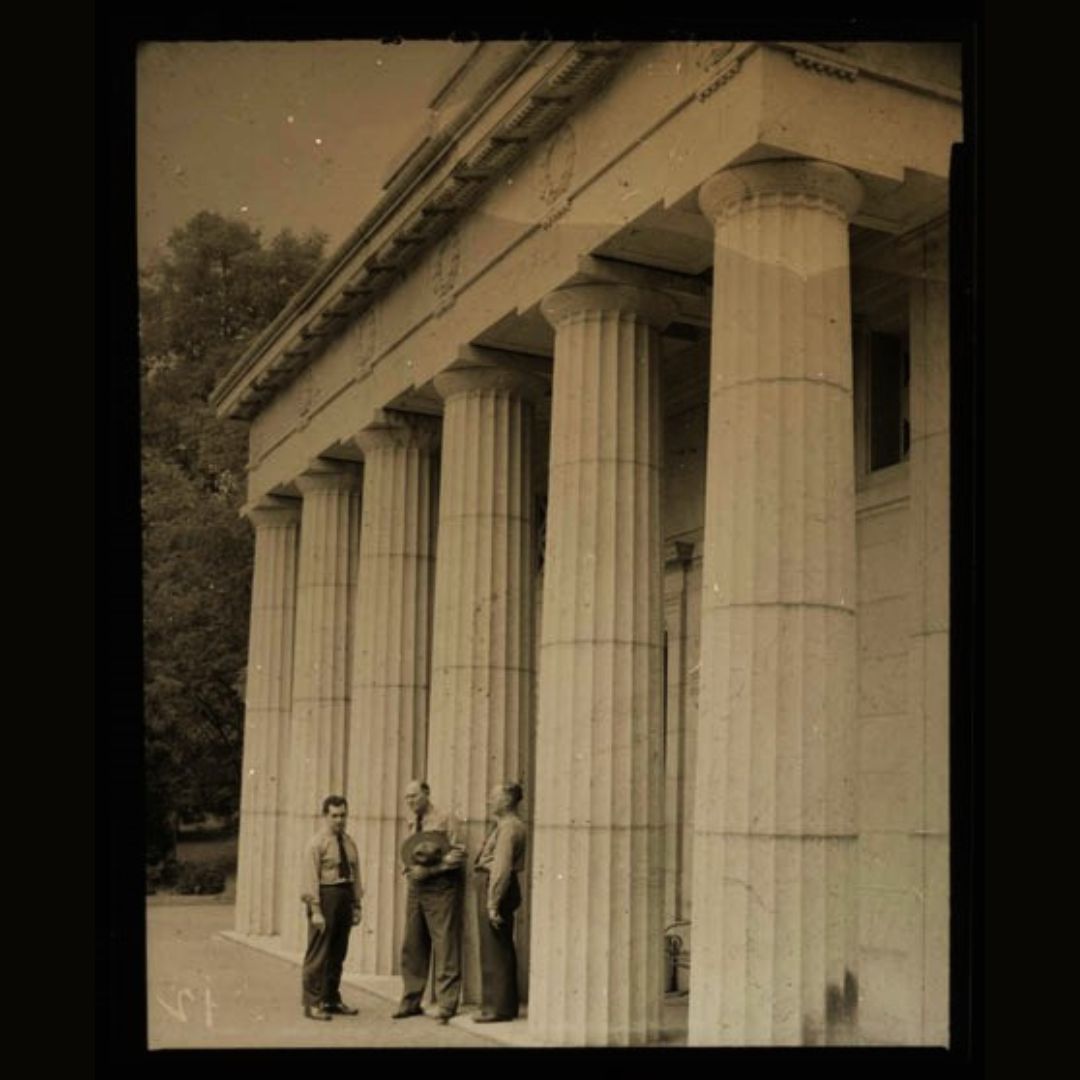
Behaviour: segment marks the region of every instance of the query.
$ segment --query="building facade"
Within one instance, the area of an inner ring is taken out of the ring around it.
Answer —
[[[348,964],[356,972],[396,974],[402,933],[403,786],[417,776],[463,821],[474,852],[485,834],[485,795],[497,780],[523,779],[531,843],[519,943],[531,1036],[547,1045],[633,1045],[656,1040],[665,990],[688,989],[691,1045],[948,1044],[949,1034],[949,176],[951,147],[962,139],[959,47],[946,44],[733,42],[483,42],[442,87],[372,212],[215,390],[219,414],[250,421],[249,514],[256,537],[247,698],[236,931],[276,947],[303,947],[298,855],[329,791],[347,795],[366,885],[364,924],[354,933]],[[479,984],[472,908],[466,910],[466,996]]]

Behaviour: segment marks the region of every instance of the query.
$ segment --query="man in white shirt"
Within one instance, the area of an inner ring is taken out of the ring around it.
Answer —
[[[340,994],[340,980],[351,928],[360,922],[362,894],[357,847],[345,831],[348,804],[343,796],[330,795],[322,802],[323,826],[305,848],[302,899],[306,905],[308,920],[308,943],[302,971],[303,1005],[305,1018],[330,1021],[332,1014],[355,1015],[359,1011],[343,1003]]]
[[[522,901],[518,878],[525,866],[527,828],[516,811],[523,797],[523,788],[517,781],[509,781],[495,786],[489,797],[489,808],[495,824],[489,833],[474,865],[476,886],[481,969],[481,1011],[472,1019],[479,1023],[508,1021],[517,1018],[519,1008],[516,955],[514,941],[514,913]]]

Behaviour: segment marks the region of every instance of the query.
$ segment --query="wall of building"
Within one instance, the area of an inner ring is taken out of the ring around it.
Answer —
[[[949,737],[950,403],[948,290],[944,227],[925,233],[916,251],[916,275],[911,288],[911,509],[909,531],[909,560],[914,572],[909,609],[909,700],[916,735],[917,773],[922,782],[916,786],[912,837],[914,872],[922,913],[908,994],[917,1017],[916,1036],[919,1043],[942,1044],[948,1043],[950,882],[949,875]]]
[[[856,719],[858,754],[858,1022],[861,1041],[911,1043],[911,1010],[906,993],[918,914],[910,834],[913,771],[917,763],[913,738],[914,726],[908,705],[908,661],[909,635],[906,617],[910,587],[908,559],[908,466],[905,462],[875,477],[875,485],[859,493],[860,510],[857,519],[858,580],[858,690]]]
[[[949,1010],[949,683],[949,374],[948,291],[944,271],[943,227],[906,241],[908,310],[910,450],[907,462],[864,478],[858,496],[859,681],[858,712],[859,843],[858,880],[859,969],[859,1034],[862,1042],[947,1045]]]
[[[945,1044],[948,1040],[948,354],[947,285],[914,278],[908,282],[911,446],[907,462],[859,478],[857,497],[858,619],[857,777],[858,789],[857,909],[859,1002],[858,1039],[866,1044]],[[666,418],[663,523],[668,561],[664,573],[667,650],[665,919],[692,955],[693,928],[690,901],[693,782],[700,644],[701,536],[704,508],[707,405],[703,402],[677,405]],[[865,435],[860,417],[857,439]]]

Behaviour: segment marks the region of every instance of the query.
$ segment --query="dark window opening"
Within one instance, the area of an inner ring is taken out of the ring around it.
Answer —
[[[908,386],[910,375],[910,364],[904,341],[897,335],[875,332],[870,335],[868,373],[869,378],[868,411],[869,443],[869,469],[873,471],[895,465],[907,458],[910,444],[910,428],[907,417]]]

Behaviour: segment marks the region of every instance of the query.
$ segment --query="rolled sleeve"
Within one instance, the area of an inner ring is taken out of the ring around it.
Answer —
[[[364,893],[359,860],[358,851],[354,843],[349,839],[348,856],[351,864],[354,894],[354,906],[359,907]]]
[[[321,910],[320,901],[320,893],[322,846],[318,839],[309,842],[305,854],[302,885],[303,889],[301,899],[310,905],[313,910],[317,911]]]

